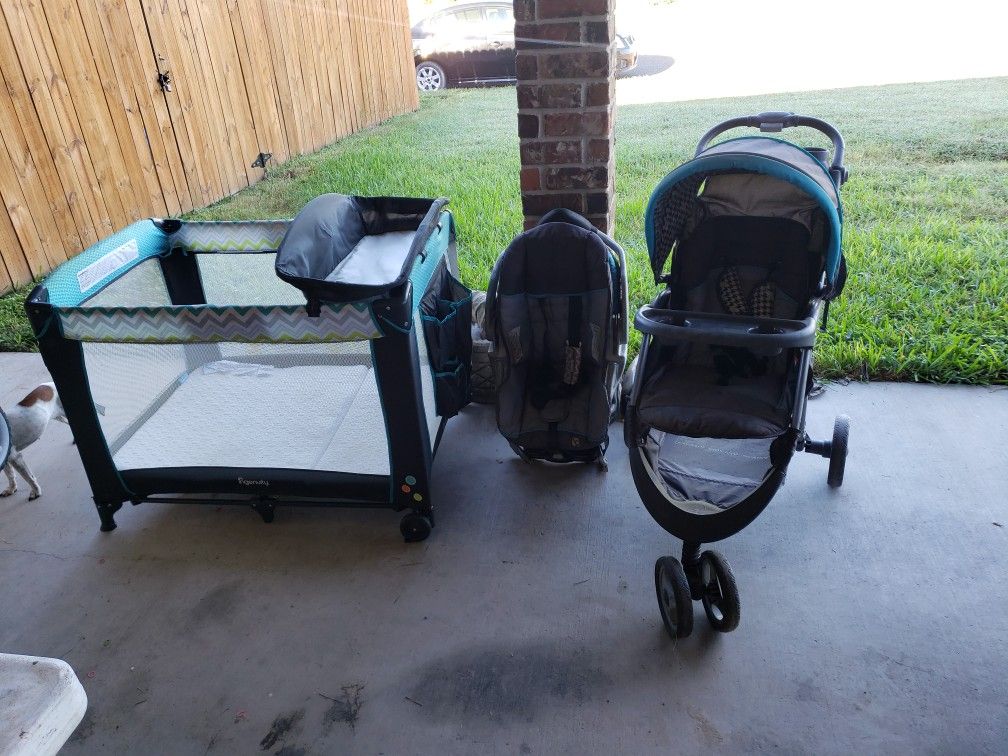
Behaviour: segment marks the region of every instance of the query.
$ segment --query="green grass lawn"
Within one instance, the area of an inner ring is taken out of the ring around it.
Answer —
[[[817,345],[817,368],[824,376],[947,382],[1008,383],[1008,78],[620,107],[617,120],[617,240],[628,250],[632,308],[649,300],[657,292],[648,266],[642,216],[651,191],[665,174],[690,157],[697,139],[712,124],[729,116],[765,110],[792,110],[822,117],[835,123],[846,136],[851,180],[845,187],[845,248],[851,273],[844,296],[831,308],[829,327]],[[199,219],[240,219],[289,217],[315,195],[326,192],[450,197],[457,221],[462,275],[468,284],[482,289],[498,254],[521,229],[516,114],[513,87],[454,91],[423,97],[419,112],[402,116],[315,153],[275,168],[266,181],[190,216]],[[5,348],[24,348],[25,331],[6,299],[0,301],[0,341]],[[826,144],[816,133],[790,133],[802,145]]]

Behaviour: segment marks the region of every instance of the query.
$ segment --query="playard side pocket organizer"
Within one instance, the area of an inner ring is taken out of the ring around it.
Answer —
[[[249,504],[269,522],[278,503],[409,508],[400,526],[406,540],[423,540],[432,528],[431,463],[444,422],[467,402],[469,342],[423,327],[422,302],[433,301],[434,311],[465,310],[468,292],[457,280],[453,221],[445,200],[324,196],[312,200],[292,221],[208,222],[142,220],[89,248],[57,269],[29,295],[26,305],[45,362],[60,393],[105,531],[115,528],[114,515],[124,502],[185,501]],[[441,388],[452,359],[458,360],[450,390]]]
[[[427,345],[430,364],[433,372],[437,413],[446,416],[455,415],[470,399],[470,357],[472,349],[471,319],[472,315],[472,292],[462,284],[449,268],[446,258],[442,260],[435,272],[426,293],[420,301],[420,313]]]

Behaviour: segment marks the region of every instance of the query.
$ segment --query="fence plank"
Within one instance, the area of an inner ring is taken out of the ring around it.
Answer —
[[[156,66],[149,38],[144,30],[142,39],[138,40],[137,31],[126,0],[94,0],[97,18],[108,47],[113,74],[119,81],[121,99],[129,120],[133,141],[139,157],[146,162],[144,171],[149,171],[161,192],[164,209],[168,215],[174,215],[193,206],[185,180],[174,134],[169,132],[166,139],[165,126],[171,126],[167,116],[167,108],[156,82]],[[82,10],[87,0],[79,0]]]
[[[3,90],[0,94],[0,122],[9,154],[25,195],[31,203],[36,226],[47,245],[41,252],[49,265],[59,264],[72,255],[82,242],[70,211],[62,196],[62,186],[54,160],[43,135],[25,80],[15,62],[11,60],[13,47],[6,22],[0,16],[0,84]]]
[[[113,231],[111,219],[74,106],[55,53],[47,22],[39,6],[33,4],[26,8],[21,0],[0,4],[10,32],[11,45],[0,44],[0,59],[7,72],[20,67],[36,113],[40,120],[49,149],[58,165],[61,185],[85,245]]]
[[[99,86],[103,92],[111,128],[117,139],[125,170],[132,178],[134,205],[138,214],[164,216],[170,212],[156,172],[151,145],[129,83],[117,70],[113,60],[113,50],[125,40],[106,34],[96,4],[87,0],[80,0],[76,6],[80,15],[83,31],[96,68]]]
[[[250,44],[246,26],[251,30],[252,40],[262,35],[265,24],[259,2],[241,3],[237,0],[228,0],[228,11],[235,40],[246,93],[250,102],[255,133],[257,138],[256,152],[271,152],[275,163],[283,162],[289,155],[279,107],[275,81],[273,76],[268,44],[264,46],[261,42]]]
[[[89,146],[93,164],[113,223],[117,227],[122,227],[135,220],[134,197],[141,196],[140,177],[132,175],[123,156],[105,99],[100,79],[89,45],[81,16],[74,0],[50,0],[43,7],[59,63]]]
[[[92,243],[144,215],[176,215],[213,202],[258,180],[264,172],[250,166],[258,152],[273,152],[275,163],[306,153],[417,105],[404,0],[0,0],[0,292],[32,279]],[[157,74],[171,72],[172,92],[162,92]]]

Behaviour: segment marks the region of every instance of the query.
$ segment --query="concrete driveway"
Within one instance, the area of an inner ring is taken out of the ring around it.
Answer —
[[[980,0],[961,0],[957,2],[929,2],[853,0],[839,2],[712,0],[677,0],[665,6],[649,0],[617,0],[617,28],[635,35],[642,60],[637,74],[617,81],[617,104],[634,104],[925,81],[1002,76],[1008,74],[1008,50],[1003,37],[1008,24],[1008,5]]]
[[[811,430],[822,435],[840,410],[853,416],[847,483],[837,492],[825,487],[825,461],[804,454],[794,460],[786,487],[754,525],[719,546],[732,562],[742,592],[742,624],[725,637],[710,632],[699,608],[694,636],[674,644],[661,628],[651,579],[654,559],[679,548],[646,514],[634,490],[616,425],[608,475],[583,465],[555,468],[518,462],[494,429],[492,411],[475,405],[450,424],[435,469],[439,526],[424,544],[402,544],[393,512],[281,508],[271,526],[239,507],[147,505],[121,510],[116,532],[102,534],[67,427],[58,424],[26,454],[45,488],[42,499],[28,503],[25,491],[0,502],[0,650],[64,658],[75,668],[91,706],[66,753],[656,754],[767,751],[790,753],[1003,753],[1008,721],[1008,391],[872,383],[833,388],[810,405]],[[0,355],[0,403],[7,407],[46,376],[36,355]]]

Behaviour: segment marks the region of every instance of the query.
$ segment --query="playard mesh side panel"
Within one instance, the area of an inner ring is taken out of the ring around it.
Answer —
[[[173,345],[84,343],[85,364],[100,423],[116,467],[121,470],[173,467],[258,467],[333,471],[360,474],[389,475],[389,452],[384,429],[384,418],[368,341],[333,344],[287,345],[235,343]]]
[[[375,475],[390,475],[390,450],[371,341],[383,335],[366,302],[322,307],[321,317],[307,317],[302,293],[274,274],[275,251],[287,222],[188,224],[169,237],[148,221],[137,223],[86,252],[51,276],[54,310],[64,337],[81,341],[89,388],[114,465],[120,470],[184,467],[249,467],[310,470]],[[194,253],[206,305],[173,306],[158,257],[180,247]],[[444,229],[433,235],[412,274],[415,307],[444,256],[451,219],[446,213]],[[418,310],[414,313],[424,408],[432,442],[438,429],[433,376]]]

